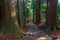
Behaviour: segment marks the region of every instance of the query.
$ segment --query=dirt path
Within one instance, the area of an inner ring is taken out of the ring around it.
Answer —
[[[29,40],[40,40],[42,38],[43,37],[48,40],[50,40],[50,39],[46,34],[45,32],[41,31],[37,28],[35,26],[32,22],[31,24],[30,22],[28,31],[30,34],[28,36]],[[40,38],[40,39],[39,39],[39,38]]]

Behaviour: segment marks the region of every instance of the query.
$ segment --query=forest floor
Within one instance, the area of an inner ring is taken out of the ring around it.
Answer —
[[[38,29],[38,27],[37,29],[33,23],[30,23],[29,26],[28,30],[29,34],[21,38],[17,38],[12,34],[9,35],[9,36],[5,34],[0,37],[0,40],[60,40],[60,30],[53,32],[51,32],[47,33],[41,30]]]

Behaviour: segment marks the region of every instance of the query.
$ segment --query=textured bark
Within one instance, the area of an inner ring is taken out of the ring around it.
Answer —
[[[27,1],[23,0],[22,0],[23,4],[23,24],[22,28],[23,26],[23,31],[26,32],[27,32],[26,21],[26,10],[25,6],[26,8],[25,3]]]
[[[14,5],[14,0],[3,0],[3,4],[2,11],[2,20],[1,18],[2,22],[2,28],[3,26],[2,30],[4,34],[8,33],[8,31],[9,29],[7,31],[7,27],[8,28],[12,28],[12,32],[10,33],[21,34],[22,34],[20,27],[19,27],[16,15]],[[21,35],[20,34],[20,36],[21,36]]]
[[[22,35],[20,27],[19,27],[17,18],[14,6],[14,0],[10,0],[9,3],[10,1],[10,15],[11,23],[14,28],[16,34],[21,34],[20,37]]]

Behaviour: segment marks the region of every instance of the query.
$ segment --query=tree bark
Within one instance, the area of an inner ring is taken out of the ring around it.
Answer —
[[[14,0],[3,0],[3,4],[2,11],[3,15],[2,13],[2,28],[3,26],[2,30],[4,34],[6,34],[11,31],[9,31],[10,27],[12,30],[11,29],[12,32],[10,33],[18,34],[16,35],[21,34],[20,36],[22,36],[23,35],[19,26],[18,23],[15,11],[14,4]],[[3,13],[3,11],[4,11],[4,12]],[[7,31],[7,29],[8,29],[8,30]]]
[[[55,30],[57,26],[57,4],[58,0],[50,0],[49,3],[48,9],[48,13],[47,18],[48,16],[47,20],[49,23],[50,28],[51,30]]]
[[[6,20],[10,17],[7,16],[9,15],[8,12],[8,6],[6,5],[8,5],[5,0],[3,0],[2,4],[3,2],[2,6],[3,4],[2,9],[2,21],[1,19],[2,26],[1,24],[4,35],[6,33],[6,29],[8,24],[6,23],[10,20]]]

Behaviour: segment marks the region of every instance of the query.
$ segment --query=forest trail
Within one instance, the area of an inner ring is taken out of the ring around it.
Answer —
[[[58,30],[54,32],[53,31],[48,33],[45,32],[41,30],[39,30],[35,24],[31,22],[30,24],[29,22],[29,27],[28,31],[30,34],[28,36],[29,39],[27,40],[60,40],[60,30]]]
[[[32,22],[29,24],[29,28],[28,31],[30,34],[28,36],[29,40],[40,40],[44,39],[46,40],[50,40],[52,39],[48,37],[50,36],[46,35],[46,33],[42,31],[35,27],[35,26]]]
[[[0,39],[1,40],[60,40],[60,29],[59,31],[46,33],[44,31],[40,30],[36,27],[36,25],[31,22],[30,24],[29,22],[29,26],[28,31],[30,33],[25,36],[21,38],[16,38],[15,35],[11,34],[12,35],[6,35],[6,34],[1,36]],[[49,34],[49,35],[48,36],[48,34]]]

